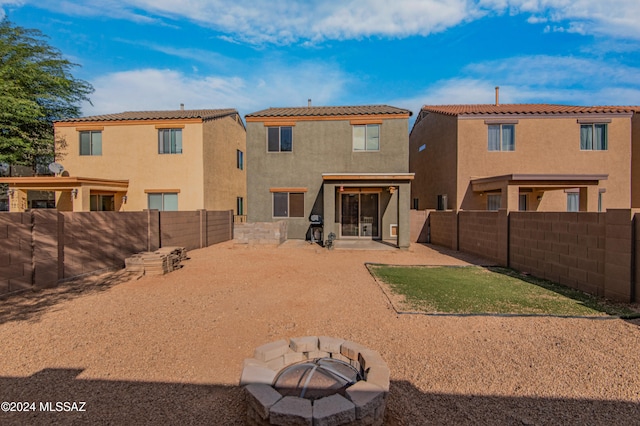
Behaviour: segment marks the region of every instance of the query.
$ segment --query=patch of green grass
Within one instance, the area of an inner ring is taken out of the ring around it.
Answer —
[[[395,293],[404,296],[409,309],[419,310],[427,312],[476,314],[485,313],[508,314],[538,314],[568,316],[620,315],[633,315],[634,312],[622,306],[607,304],[600,299],[582,292],[545,280],[523,275],[505,268],[459,267],[414,267],[371,265],[370,270],[380,280],[388,284]]]

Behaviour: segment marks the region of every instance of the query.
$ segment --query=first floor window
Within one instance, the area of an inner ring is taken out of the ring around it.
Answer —
[[[369,124],[365,125],[353,125],[353,151],[379,151],[380,147],[380,124]]]
[[[182,129],[158,129],[158,154],[177,154],[182,153]]]
[[[448,197],[445,193],[444,195],[438,195],[437,198],[437,210],[446,210],[448,207]]]
[[[80,155],[85,155],[89,156],[94,155],[102,155],[102,131],[80,131]]]
[[[90,211],[115,211],[114,200],[114,195],[104,195],[90,194]]]
[[[515,126],[512,124],[499,124],[497,125],[488,125],[488,151],[515,151]]]
[[[244,215],[244,204],[243,197],[237,197],[237,203],[236,214],[239,215]]]
[[[171,211],[178,211],[178,193],[148,193],[148,207],[150,210]]]
[[[582,124],[580,127],[580,150],[607,150],[607,124],[603,123],[598,124],[594,123],[592,124]]]
[[[492,211],[497,211],[500,209],[501,205],[501,194],[489,194],[487,197],[487,210]]]
[[[292,152],[292,126],[285,126],[283,127],[268,127],[267,138],[268,152]]]
[[[273,195],[273,217],[304,217],[304,193],[274,192]]]
[[[571,192],[567,193],[567,211],[570,212],[578,212],[579,210],[580,194],[579,192]]]

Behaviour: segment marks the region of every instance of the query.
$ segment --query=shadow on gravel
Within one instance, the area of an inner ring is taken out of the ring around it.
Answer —
[[[113,380],[77,379],[82,370],[66,369],[46,369],[26,378],[0,377],[0,401],[35,402],[35,412],[0,412],[0,424],[106,424],[233,425],[245,424],[245,404],[242,389],[237,386],[207,385]],[[638,424],[640,405],[633,402],[516,397],[472,396],[422,392],[407,381],[392,381],[384,423],[390,425],[452,424],[459,425],[519,425],[544,424],[585,425]],[[57,412],[56,408],[74,407],[79,408],[84,401],[83,412]]]
[[[387,405],[386,424],[393,425],[435,424],[440,425],[571,425],[579,426],[588,425],[624,425],[638,424],[640,412],[640,404],[631,402],[578,399],[567,399],[465,395],[443,394],[423,392],[413,386],[409,381],[392,381]]]
[[[34,321],[57,304],[82,296],[107,290],[114,286],[132,280],[136,275],[122,269],[114,272],[107,272],[97,275],[92,275],[61,283],[53,288],[31,291],[0,297],[0,324],[15,321]]]

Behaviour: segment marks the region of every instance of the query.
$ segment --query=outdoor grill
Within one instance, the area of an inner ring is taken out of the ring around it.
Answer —
[[[310,238],[312,243],[319,241],[322,242],[323,240],[323,221],[321,216],[316,214],[312,214],[309,219],[310,219]]]

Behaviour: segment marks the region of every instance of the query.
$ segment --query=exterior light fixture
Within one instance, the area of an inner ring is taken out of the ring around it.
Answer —
[[[341,185],[339,189],[340,192],[344,192],[344,186]]]
[[[128,199],[128,196],[127,195],[123,195],[122,197],[122,201],[125,205]]]
[[[77,198],[78,192],[78,190],[79,189],[75,188],[71,190],[71,195],[72,193],[73,198]]]
[[[396,189],[394,186],[390,186],[388,189],[388,191],[391,193],[389,194],[394,194]]]
[[[7,189],[7,196],[11,197],[12,198],[15,192],[15,191],[16,190],[8,188],[10,189]]]

